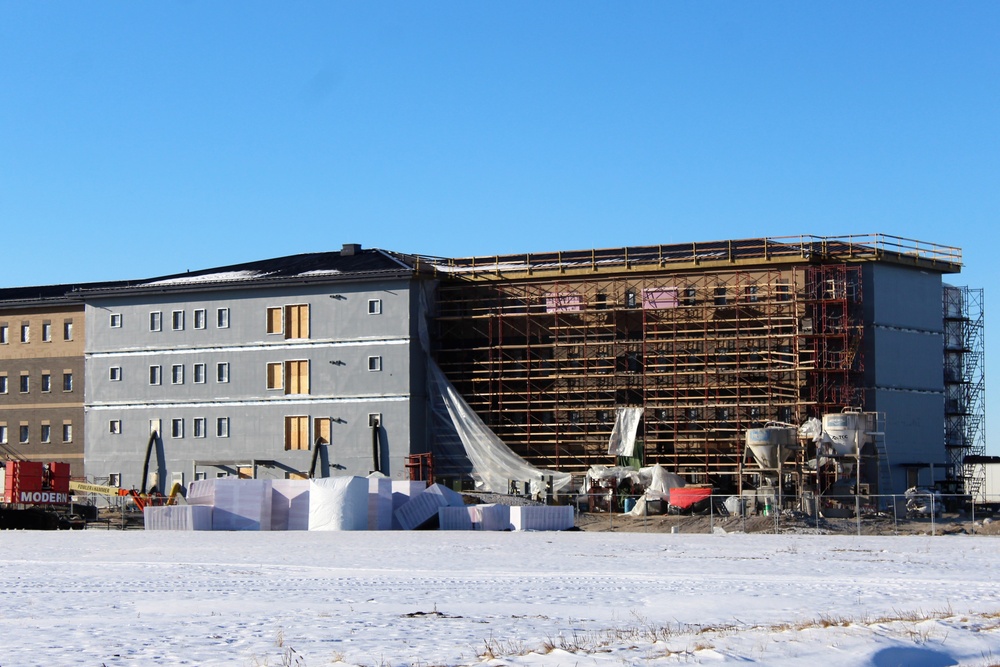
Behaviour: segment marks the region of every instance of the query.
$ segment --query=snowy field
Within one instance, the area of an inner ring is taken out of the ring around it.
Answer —
[[[939,667],[1000,665],[1000,539],[987,537],[893,537],[565,533],[355,532],[218,533],[204,532],[8,532],[0,532],[0,667],[79,665],[360,665],[381,667],[457,665],[535,666],[722,664]]]

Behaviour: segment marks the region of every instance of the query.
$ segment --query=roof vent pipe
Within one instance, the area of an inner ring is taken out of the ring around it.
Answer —
[[[343,256],[355,255],[361,251],[361,244],[343,244],[343,246],[340,254]]]

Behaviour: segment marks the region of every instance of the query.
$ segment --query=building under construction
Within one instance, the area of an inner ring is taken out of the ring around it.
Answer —
[[[943,285],[943,276],[961,271],[960,249],[881,235],[838,237],[786,237],[458,259],[422,259],[437,273],[435,356],[443,372],[483,421],[515,452],[535,466],[583,474],[592,466],[626,463],[608,454],[608,442],[620,407],[642,407],[637,442],[628,464],[659,464],[689,480],[729,490],[738,487],[747,430],[775,422],[794,425],[848,408],[878,414],[880,442],[872,454],[883,474],[867,473],[872,492],[900,492],[909,486],[948,483],[956,489],[968,488],[963,456],[983,452],[981,411],[982,293]]]

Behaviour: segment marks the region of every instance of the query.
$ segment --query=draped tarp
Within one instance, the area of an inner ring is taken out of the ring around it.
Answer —
[[[572,478],[570,473],[535,468],[515,453],[493,433],[457,392],[434,361],[428,359],[428,370],[432,392],[432,405],[443,405],[473,467],[473,477],[481,489],[503,494],[508,491],[509,481],[530,482],[532,493],[543,493],[548,478],[552,479],[552,490],[558,491],[570,483]]]
[[[637,429],[643,414],[643,407],[622,407],[618,409],[615,424],[609,440],[608,455],[632,457],[634,453]]]

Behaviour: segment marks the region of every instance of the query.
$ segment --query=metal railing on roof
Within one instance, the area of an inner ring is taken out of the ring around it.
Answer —
[[[605,268],[637,269],[708,263],[741,263],[755,261],[828,259],[842,261],[853,261],[887,259],[904,259],[940,266],[943,270],[955,271],[960,268],[962,257],[960,248],[882,234],[870,234],[827,237],[808,235],[662,245],[456,258],[418,256],[414,258],[418,268],[430,268],[436,273],[461,275],[526,273],[556,271],[599,271]]]

